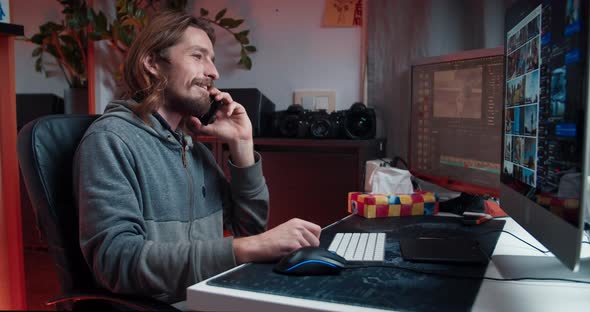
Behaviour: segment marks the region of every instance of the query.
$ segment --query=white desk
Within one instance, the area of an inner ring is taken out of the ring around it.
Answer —
[[[519,281],[515,282],[484,280],[476,297],[473,307],[473,311],[590,311],[590,284],[584,284],[561,282]],[[190,310],[205,311],[279,311],[283,312],[296,311],[355,311],[364,312],[385,310],[296,298],[218,287],[207,285],[207,280],[187,288],[186,308]],[[547,257],[508,234],[502,233],[499,238],[493,255],[525,255]],[[542,249],[546,249],[511,219],[507,217],[504,229],[537,246]],[[493,260],[489,264],[486,271],[485,277],[502,278]],[[583,244],[583,256],[590,257],[590,245]]]

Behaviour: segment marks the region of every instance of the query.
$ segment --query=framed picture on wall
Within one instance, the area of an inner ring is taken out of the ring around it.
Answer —
[[[3,23],[10,23],[10,17],[9,0],[0,0],[0,22]]]

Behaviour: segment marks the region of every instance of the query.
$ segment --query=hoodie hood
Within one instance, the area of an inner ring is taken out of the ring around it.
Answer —
[[[157,118],[152,115],[148,115],[149,124],[142,120],[138,115],[133,112],[133,107],[140,105],[136,101],[130,99],[128,100],[112,100],[106,107],[104,113],[98,120],[114,117],[120,118],[140,128],[166,142],[174,142],[178,144],[178,142],[170,132],[170,131],[163,126]],[[193,148],[193,141],[191,136],[183,133],[182,130],[178,130],[179,134],[184,137],[184,140],[189,148]]]

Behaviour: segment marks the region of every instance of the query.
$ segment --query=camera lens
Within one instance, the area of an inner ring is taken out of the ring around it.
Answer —
[[[357,133],[360,137],[365,136],[365,134],[369,132],[371,124],[369,120],[364,116],[353,116],[353,118],[351,118],[350,125],[350,130],[351,128],[354,133]]]
[[[319,138],[323,138],[328,137],[330,133],[331,125],[329,121],[324,119],[320,119],[313,122],[310,127],[311,135],[314,137]]]
[[[280,126],[280,130],[282,135],[288,137],[295,137],[298,135],[299,127],[300,120],[298,116],[294,115],[288,115],[290,116],[286,116]]]
[[[349,110],[344,113],[344,131],[349,138],[354,139],[369,139],[374,137],[375,135],[376,126],[375,111],[366,107],[363,103],[354,103]]]

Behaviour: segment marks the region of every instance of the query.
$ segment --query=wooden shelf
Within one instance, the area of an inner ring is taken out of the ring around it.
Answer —
[[[23,36],[24,34],[24,26],[15,24],[4,23],[0,23],[0,36]]]
[[[292,218],[301,218],[315,223],[323,227],[347,215],[347,198],[348,192],[363,191],[365,161],[385,156],[385,139],[361,140],[326,140],[271,138],[254,138],[254,147],[262,156],[262,163],[264,174],[270,193],[270,211],[268,227],[272,228]],[[227,164],[229,153],[227,145],[218,142],[214,137],[198,136],[197,141],[207,145],[213,154],[228,178],[230,173]]]

